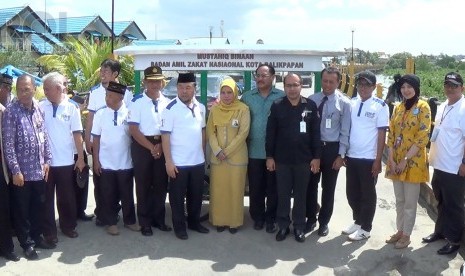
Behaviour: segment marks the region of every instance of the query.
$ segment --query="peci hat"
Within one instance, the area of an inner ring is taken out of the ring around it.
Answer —
[[[451,72],[447,73],[444,80],[444,84],[449,83],[447,82],[462,86],[463,84],[463,80],[461,75],[455,72]]]
[[[87,166],[86,165],[82,171],[81,170],[80,172],[78,168],[75,169],[76,175],[76,183],[79,188],[84,188],[87,184],[88,186],[89,178],[89,167]]]
[[[367,81],[370,85],[376,84],[376,78],[375,74],[368,70],[366,70],[357,74],[356,78],[356,82],[357,82],[361,79],[363,79]]]
[[[194,82],[195,84],[196,80],[195,75],[192,73],[179,73],[179,74],[178,78],[177,83],[187,83]]]
[[[8,85],[12,85],[13,81],[13,77],[5,73],[2,73],[0,77],[0,82]]]
[[[155,80],[162,80],[166,78],[163,75],[162,69],[160,67],[156,66],[150,66],[144,70],[144,79]]]
[[[127,88],[126,86],[113,81],[110,81],[108,85],[107,90],[110,91],[118,93],[124,95]]]

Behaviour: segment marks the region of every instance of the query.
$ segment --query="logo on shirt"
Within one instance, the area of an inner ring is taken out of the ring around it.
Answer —
[[[68,114],[61,114],[61,118],[62,120],[67,122],[68,121],[69,121],[71,116]]]
[[[233,119],[232,122],[232,127],[239,127],[239,121],[237,119]]]
[[[375,117],[375,113],[373,112],[365,112],[365,116],[368,118],[374,118]]]

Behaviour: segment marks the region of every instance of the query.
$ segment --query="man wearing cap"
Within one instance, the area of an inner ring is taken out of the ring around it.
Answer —
[[[440,239],[444,239],[448,242],[436,252],[441,255],[450,254],[459,249],[465,222],[464,215],[465,165],[465,102],[463,94],[464,89],[462,76],[455,72],[451,72],[445,75],[444,84],[444,93],[447,99],[438,108],[435,120],[435,127],[430,139],[431,143],[429,155],[430,164],[434,169],[433,176],[431,182],[434,194],[438,202],[438,217],[435,224],[435,228],[433,233],[427,237],[423,238],[423,242],[429,243]]]
[[[97,111],[91,133],[93,137],[93,157],[94,173],[100,176],[100,197],[101,203],[100,218],[104,225],[108,225],[107,229],[107,233],[111,235],[118,235],[117,219],[119,210],[118,205],[121,200],[124,226],[133,231],[139,231],[140,227],[136,222],[133,192],[133,171],[132,160],[130,154],[130,144],[131,142],[127,120],[128,116],[128,110],[123,100],[126,89],[125,85],[110,81],[106,89],[106,95],[105,99],[107,106]]]
[[[187,207],[187,227],[192,230],[202,233],[208,233],[209,230],[200,224],[200,217],[202,202],[205,156],[204,158],[205,140],[205,106],[195,99],[196,83],[195,75],[192,73],[180,73],[177,82],[177,86],[178,96],[169,103],[162,114],[162,122],[160,129],[162,136],[162,142],[163,152],[166,162],[166,171],[171,180],[170,184],[169,197],[172,214],[173,227],[177,238],[184,240],[188,239],[186,228],[186,218],[184,212],[184,200],[186,197]]]
[[[91,132],[94,121],[94,116],[98,109],[105,108],[106,104],[105,98],[106,96],[106,89],[110,81],[115,82],[121,70],[121,64],[117,60],[109,59],[105,59],[101,64],[99,73],[101,82],[100,84],[92,88],[89,95],[88,106],[89,113],[87,115],[85,130],[85,145],[88,154],[92,154],[92,141],[90,132]],[[99,175],[94,173],[93,175],[94,193],[96,207],[94,212],[97,217],[96,220],[96,226],[104,226],[99,219],[99,208],[100,204],[99,195]],[[133,95],[129,90],[126,90],[124,94],[124,101],[126,106],[129,106]]]
[[[12,88],[13,79],[10,75],[3,73],[0,77],[0,103],[5,107],[13,100],[14,96],[11,92]]]
[[[322,92],[313,94],[309,98],[317,104],[318,108],[318,112],[321,121],[320,130],[322,150],[320,166],[320,172],[311,177],[307,192],[307,215],[306,232],[310,232],[315,228],[318,214],[318,221],[319,223],[318,236],[327,236],[329,232],[328,226],[333,212],[335,188],[337,183],[337,179],[340,168],[343,166],[346,153],[349,145],[350,117],[351,104],[349,99],[337,89],[338,85],[341,80],[341,73],[336,67],[326,67],[321,74]],[[321,208],[318,213],[318,185],[320,181],[320,175],[322,188],[321,197]]]
[[[65,79],[64,76],[56,72],[52,72],[43,77],[44,93],[47,98],[39,104],[45,115],[45,126],[50,139],[50,147],[52,155],[49,177],[46,183],[45,202],[45,212],[43,230],[44,238],[50,242],[57,242],[57,229],[55,219],[55,187],[56,189],[57,206],[59,217],[59,223],[62,233],[71,238],[75,238],[79,235],[75,230],[77,224],[76,197],[75,195],[73,174],[75,167],[81,171],[85,168],[83,149],[82,126],[80,112],[78,108],[72,103],[68,99],[65,94],[66,88],[63,83]],[[78,159],[74,163],[74,148],[76,148],[78,153]]]
[[[170,231],[172,228],[165,224],[165,204],[167,191],[168,179],[165,167],[165,159],[161,143],[161,135],[160,130],[161,118],[161,114],[169,102],[160,92],[164,85],[164,78],[161,67],[156,66],[152,66],[144,69],[144,78],[143,82],[145,87],[145,92],[134,97],[129,108],[129,115],[128,120],[130,133],[133,139],[131,146],[131,152],[134,168],[134,174],[136,183],[137,213],[142,235],[147,236],[153,235],[151,227],[152,224],[162,231]]]
[[[341,232],[348,235],[348,239],[352,241],[357,241],[369,238],[376,207],[376,188],[377,177],[382,168],[382,158],[386,135],[386,131],[389,125],[389,109],[383,100],[371,95],[376,87],[376,76],[371,72],[367,70],[359,73],[356,77],[356,85],[358,93],[358,97],[351,99],[351,124],[349,146],[346,158],[346,193],[349,204],[352,210],[352,214],[354,223]]]
[[[31,76],[24,74],[17,79],[16,86],[18,100],[11,103],[5,111],[2,122],[3,142],[5,158],[13,179],[10,189],[14,224],[17,237],[27,259],[33,260],[39,258],[35,248],[51,249],[56,247],[56,243],[49,243],[42,238],[42,215],[44,211],[45,183],[48,178],[49,168],[52,158],[49,141],[44,122],[44,115],[37,103],[33,98],[36,91],[35,82]]]

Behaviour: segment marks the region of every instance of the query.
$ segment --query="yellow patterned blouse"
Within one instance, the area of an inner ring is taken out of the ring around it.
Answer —
[[[386,177],[393,180],[415,183],[420,183],[429,181],[429,170],[427,160],[427,156],[426,147],[428,143],[431,123],[431,113],[429,105],[426,101],[420,100],[406,113],[405,104],[400,104],[395,108],[391,118],[387,145],[393,152],[394,162],[399,163],[405,157],[408,151],[413,144],[419,147],[417,154],[408,161],[406,169],[400,174],[388,174],[389,166],[386,171]]]

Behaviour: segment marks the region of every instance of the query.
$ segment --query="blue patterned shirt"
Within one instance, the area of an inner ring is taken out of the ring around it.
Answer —
[[[246,92],[242,95],[241,100],[250,108],[251,122],[250,129],[248,139],[247,137],[249,158],[258,159],[266,159],[265,144],[266,128],[271,106],[274,101],[285,96],[284,92],[281,90],[273,87],[266,98],[262,97],[257,88]]]
[[[25,181],[38,181],[44,179],[42,164],[51,164],[51,153],[48,138],[45,127],[44,116],[36,101],[34,100],[32,109],[28,109],[18,101],[11,103],[7,108],[4,113],[2,124],[3,140],[6,161],[9,169],[12,174],[22,173]]]

